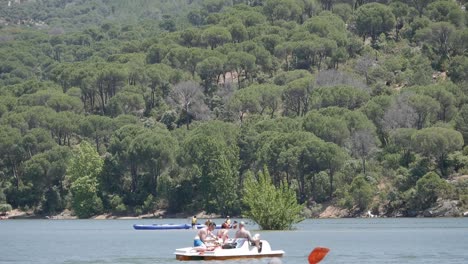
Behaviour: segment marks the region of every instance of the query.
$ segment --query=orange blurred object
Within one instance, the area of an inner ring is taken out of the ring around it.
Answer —
[[[330,250],[330,249],[322,247],[317,247],[313,249],[313,251],[309,254],[308,258],[309,264],[316,264],[320,262],[327,254]]]

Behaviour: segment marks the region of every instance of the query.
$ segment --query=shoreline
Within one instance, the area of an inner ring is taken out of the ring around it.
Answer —
[[[316,219],[329,219],[352,218],[447,218],[468,217],[468,211],[455,215],[450,214],[440,215],[433,214],[432,211],[421,212],[412,216],[394,215],[395,216],[375,215],[369,211],[365,213],[355,214],[350,214],[349,211],[332,206],[327,206],[320,214],[305,218]],[[14,209],[0,215],[0,220],[31,219],[67,220],[77,220],[80,219],[67,209],[56,215],[37,215],[31,211],[23,211],[18,209]],[[146,214],[135,216],[121,216],[109,214],[103,214],[94,216],[86,219],[103,220],[128,220],[151,219],[174,219],[191,218],[192,214],[181,213],[173,214],[167,214],[165,210],[158,210],[151,214]],[[194,215],[196,215],[198,219],[203,219],[222,218],[222,215],[212,214],[208,214],[205,212],[200,212]],[[237,218],[243,218],[238,216],[233,216]]]
[[[66,210],[56,215],[38,215],[31,211],[23,211],[18,209],[14,209],[0,215],[0,220],[28,219],[38,219],[61,220],[78,220],[79,218],[73,214],[70,210]],[[145,214],[136,216],[126,215],[122,216],[118,215],[106,214],[102,214],[90,217],[84,219],[107,220],[127,220],[150,219],[174,219],[189,218],[193,216],[193,214],[184,214],[180,213],[174,214],[167,214],[165,210],[158,210],[151,214]],[[213,214],[206,214],[205,212],[201,212],[196,214],[197,218],[202,219],[217,218],[221,218],[221,215]]]

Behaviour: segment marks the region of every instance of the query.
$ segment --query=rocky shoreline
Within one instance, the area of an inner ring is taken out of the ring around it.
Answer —
[[[468,211],[463,211],[458,206],[458,202],[449,200],[440,200],[432,207],[423,211],[402,213],[398,212],[391,215],[381,214],[369,211],[365,212],[355,211],[341,208],[330,205],[327,206],[319,212],[310,216],[312,218],[368,218],[381,217],[385,218],[398,217],[468,217]],[[16,209],[0,214],[0,220],[13,219],[42,219],[65,220],[79,219],[70,210],[66,210],[56,215],[44,216],[35,214],[31,211],[23,211]],[[151,214],[147,214],[135,216],[120,216],[109,214],[104,214],[91,217],[90,219],[102,220],[111,219],[153,219],[188,218],[192,216],[191,214],[169,214],[164,210],[158,210]],[[195,215],[200,219],[215,218],[220,218],[222,215],[208,214],[205,212],[200,212]]]
[[[74,215],[72,211],[68,210],[65,210],[59,214],[55,215],[37,215],[32,211],[23,211],[18,209],[14,209],[0,215],[0,220],[15,219],[40,219],[63,220],[71,220],[78,219],[78,217]],[[176,218],[187,218],[193,216],[186,214],[169,214],[164,210],[158,210],[151,214],[147,214],[135,216],[120,216],[109,214],[103,214],[94,216],[88,219],[104,220],[111,219],[125,219],[123,220],[132,219],[153,219]],[[204,212],[201,212],[195,215],[200,219],[207,218],[220,218],[220,215],[212,214],[208,214]]]

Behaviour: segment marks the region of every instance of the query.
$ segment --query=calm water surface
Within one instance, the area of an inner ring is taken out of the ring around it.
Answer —
[[[282,264],[305,264],[308,255],[315,246],[324,246],[330,248],[330,252],[321,263],[433,263],[468,264],[468,218],[419,219],[377,219],[334,219],[306,220],[296,226],[296,231],[259,231],[256,225],[247,221],[248,227],[253,233],[260,233],[262,238],[268,240],[274,249],[283,249],[287,253],[282,259]],[[0,221],[0,263],[65,263],[69,264],[80,263],[201,263],[199,262],[180,262],[175,260],[174,249],[191,245],[196,230],[133,230],[132,224],[175,223],[189,223],[189,219],[159,219],[157,220],[14,220]],[[227,261],[212,261],[208,263],[221,263],[225,264],[244,263],[267,264],[269,259],[259,260]],[[221,224],[221,218],[214,221]]]

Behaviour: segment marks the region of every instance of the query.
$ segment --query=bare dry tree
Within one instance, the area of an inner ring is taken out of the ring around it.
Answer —
[[[386,111],[383,117],[382,124],[383,130],[388,133],[392,130],[399,128],[415,128],[417,120],[417,114],[413,107],[409,103],[409,93],[399,95],[397,98]]]
[[[377,149],[376,142],[376,138],[372,132],[368,129],[361,129],[363,130],[358,130],[353,133],[351,137],[351,148],[352,154],[356,157],[361,159],[362,163],[363,171],[364,175],[366,175],[366,159]]]
[[[179,121],[183,121],[186,125],[188,130],[190,123],[194,120],[204,120],[209,119],[210,115],[210,111],[208,107],[204,101],[205,97],[201,86],[195,82],[191,81],[185,81],[179,83],[175,85],[168,98],[168,103],[178,110],[177,111],[179,114]]]
[[[364,90],[370,92],[370,88],[367,85],[357,78],[347,73],[331,69],[333,70],[326,70],[318,72],[316,78],[316,85],[319,87],[333,87],[343,85],[349,86]]]
[[[357,62],[355,66],[355,71],[359,74],[361,74],[365,77],[366,83],[368,86],[370,82],[369,79],[368,71],[369,72],[371,68],[377,65],[375,58],[369,55],[368,55],[361,57]]]

